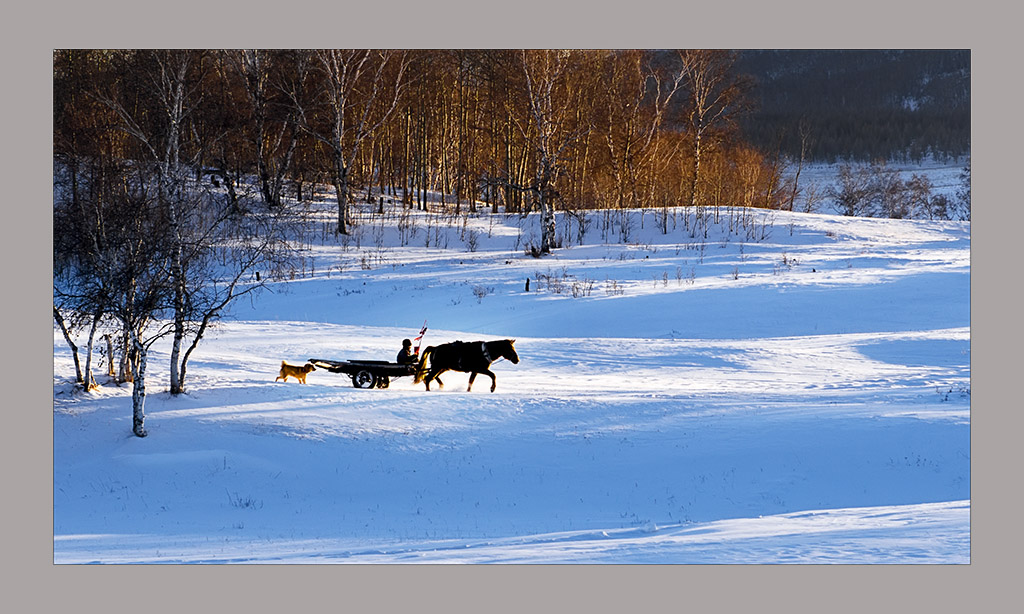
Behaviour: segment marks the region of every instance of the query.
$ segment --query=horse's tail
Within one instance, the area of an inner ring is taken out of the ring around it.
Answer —
[[[429,355],[435,350],[435,346],[429,346],[423,350],[417,368],[414,383],[420,383],[423,379],[427,372],[426,365]]]

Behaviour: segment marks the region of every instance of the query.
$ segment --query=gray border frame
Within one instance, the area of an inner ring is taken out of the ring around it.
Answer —
[[[105,0],[73,4],[63,0],[10,11],[4,57],[17,85],[8,89],[3,109],[15,131],[4,150],[5,175],[12,190],[5,211],[16,235],[3,246],[5,261],[17,263],[5,307],[11,338],[3,357],[9,385],[5,404],[13,447],[4,449],[6,475],[14,480],[4,517],[14,545],[4,554],[14,575],[6,602],[41,609],[97,607],[107,611],[175,612],[190,606],[205,611],[295,611],[311,607],[361,611],[415,610],[513,612],[526,610],[649,611],[658,608],[723,611],[765,609],[851,611],[913,607],[913,611],[963,611],[1009,592],[1016,582],[1016,528],[1008,521],[1020,498],[1015,476],[1004,475],[1020,465],[1011,438],[1021,431],[1011,369],[1020,363],[1009,342],[1019,341],[1016,265],[1009,250],[1017,245],[1016,161],[1010,150],[1018,138],[1020,86],[1009,66],[1018,57],[1016,9],[988,0],[971,3],[862,0],[842,3],[784,0],[768,3],[751,0],[703,6],[656,0],[574,3],[534,0],[501,3],[443,0],[371,4],[305,2],[273,3],[256,0],[226,8],[192,0],[161,4]],[[25,381],[13,378],[12,362],[52,365],[52,356],[39,338],[49,327],[42,302],[52,232],[45,202],[52,192],[51,139],[51,49],[71,47],[246,47],[507,47],[968,48],[972,50],[972,146],[975,199],[972,258],[972,452],[972,564],[968,566],[542,566],[450,567],[360,566],[77,567],[52,565],[52,419],[45,367]]]

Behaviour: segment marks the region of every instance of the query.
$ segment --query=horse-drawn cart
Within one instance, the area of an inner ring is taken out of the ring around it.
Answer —
[[[425,348],[419,362],[407,364],[368,360],[344,361],[310,358],[308,362],[319,368],[335,373],[348,374],[356,388],[388,388],[392,377],[417,376],[415,383],[424,382],[426,390],[430,390],[430,382],[435,380],[441,388],[443,384],[438,376],[446,371],[451,370],[470,373],[467,391],[471,389],[477,374],[484,374],[491,378],[491,393],[496,389],[496,377],[489,367],[493,362],[505,358],[518,365],[519,359],[512,339],[493,341],[453,342]],[[422,362],[424,371],[418,372]]]
[[[343,373],[350,376],[354,387],[361,388],[388,388],[390,384],[390,378],[415,375],[417,364],[402,364],[383,361],[362,360],[358,361],[339,361],[323,359],[309,359],[317,368],[321,368],[333,373]]]

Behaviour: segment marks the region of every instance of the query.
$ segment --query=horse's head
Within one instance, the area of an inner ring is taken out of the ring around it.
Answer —
[[[515,339],[506,339],[502,344],[501,356],[509,360],[514,364],[518,364],[519,358],[514,346]]]

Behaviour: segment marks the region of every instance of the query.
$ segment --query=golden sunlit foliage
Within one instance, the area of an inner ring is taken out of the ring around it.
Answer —
[[[339,232],[344,232],[344,207],[362,191],[400,200],[410,207],[425,207],[429,197],[457,210],[483,206],[518,213],[550,206],[560,210],[642,207],[741,205],[760,208],[780,206],[778,156],[745,145],[735,125],[747,107],[748,84],[733,70],[734,56],[723,51],[567,50],[230,50],[190,50],[184,82],[182,129],[177,131],[181,162],[223,178],[252,176],[266,205],[277,207],[286,191],[297,197],[312,183],[333,186],[339,201]],[[59,50],[54,53],[54,154],[82,160],[152,158],[126,130],[125,114],[150,137],[150,148],[167,147],[158,130],[163,103],[144,93],[158,91],[164,68],[155,51]]]

